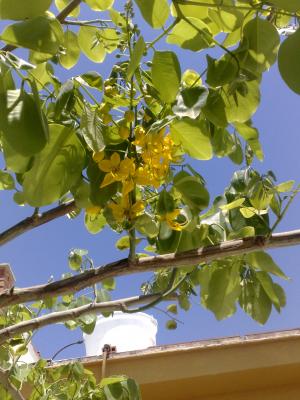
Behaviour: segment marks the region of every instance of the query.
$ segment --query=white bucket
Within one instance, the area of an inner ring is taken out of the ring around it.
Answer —
[[[101,355],[103,347],[106,344],[116,347],[116,352],[122,352],[145,349],[156,345],[157,324],[157,320],[153,317],[144,313],[127,314],[120,312],[114,312],[113,316],[106,318],[102,316],[98,316],[95,328],[92,334],[83,334],[86,351],[86,355],[89,356]]]

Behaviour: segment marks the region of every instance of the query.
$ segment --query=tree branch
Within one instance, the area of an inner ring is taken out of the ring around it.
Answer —
[[[157,299],[161,298],[161,294],[154,294],[152,295],[136,296],[134,297],[99,303],[91,303],[77,308],[56,312],[38,317],[34,319],[22,322],[0,330],[0,344],[3,344],[7,340],[16,335],[35,330],[48,325],[75,319],[81,316],[93,313],[98,313],[118,311],[125,311],[129,307],[147,303],[151,303]]]
[[[47,284],[21,289],[12,289],[0,294],[0,308],[16,304],[39,300],[70,293],[74,293],[104,280],[104,279],[149,271],[153,271],[161,269],[185,267],[202,263],[208,263],[214,260],[226,257],[244,254],[259,250],[286,247],[300,244],[300,230],[292,231],[274,234],[268,238],[259,236],[223,242],[217,245],[205,247],[182,253],[162,255],[142,258],[134,262],[124,259],[93,269],[84,272],[75,276]]]
[[[77,6],[79,6],[82,0],[73,0],[59,13],[56,17],[57,20],[62,23]]]
[[[9,380],[9,372],[4,370],[5,369],[0,368],[0,383],[7,391],[14,400],[25,400],[25,399],[20,392],[13,386]]]
[[[57,20],[62,23],[75,8],[80,4],[82,0],[72,0],[56,17]],[[10,52],[16,49],[17,47],[18,46],[10,45],[6,45],[0,50]]]
[[[32,216],[25,219],[16,224],[0,234],[0,246],[1,246],[32,229],[42,225],[53,220],[71,212],[76,209],[76,205],[74,201],[64,204],[45,212],[41,214],[33,214]]]

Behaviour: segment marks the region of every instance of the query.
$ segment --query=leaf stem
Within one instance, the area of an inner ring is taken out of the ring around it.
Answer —
[[[163,32],[155,38],[152,42],[148,44],[147,49],[148,50],[150,48],[154,48],[154,45],[159,41],[173,29],[178,22],[178,18],[176,18],[170,25],[170,26],[165,29],[163,29]]]

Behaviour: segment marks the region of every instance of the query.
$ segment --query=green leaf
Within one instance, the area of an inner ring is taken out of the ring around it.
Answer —
[[[106,302],[111,300],[111,297],[109,293],[106,289],[102,288],[101,288],[97,290],[96,295],[96,302],[102,303],[100,302]]]
[[[123,387],[126,389],[129,394],[129,399],[132,400],[141,400],[141,394],[140,389],[136,381],[130,378],[129,378],[122,382]]]
[[[105,147],[103,135],[103,129],[101,120],[97,114],[97,110],[93,109],[86,105],[84,106],[81,118],[81,125],[80,125],[82,136],[83,134],[84,139],[91,150],[96,153],[102,151]]]
[[[79,271],[81,267],[82,261],[82,256],[75,251],[70,251],[68,259],[69,265],[70,268],[75,271]]]
[[[103,87],[103,80],[100,74],[97,73],[99,72],[94,71],[91,71],[84,73],[79,76],[75,78],[80,84],[86,85],[97,90],[102,91]]]
[[[211,32],[208,26],[202,21],[198,19],[187,17],[188,22],[185,20],[181,20],[176,24],[174,28],[168,36],[166,41],[170,44],[175,44],[179,46],[184,49],[188,49],[194,51],[198,51],[210,47],[212,41],[212,37]]]
[[[69,107],[67,106],[72,105],[74,97],[74,82],[71,78],[62,85],[60,89],[56,98],[55,107],[54,109],[55,119],[59,119],[64,109],[68,109]]]
[[[270,68],[272,64],[276,61],[278,49],[280,42],[280,38],[276,28],[273,24],[266,19],[254,18],[245,25],[243,31],[243,40],[241,45],[242,47],[245,42],[246,50],[238,54],[239,59],[242,66],[253,73],[259,75],[264,71]]]
[[[268,297],[269,297],[272,302],[276,307],[280,307],[280,304],[279,299],[277,295],[276,290],[274,287],[274,283],[273,283],[272,279],[268,273],[263,271],[257,271],[255,275],[261,284]]]
[[[239,207],[245,202],[245,198],[242,198],[235,200],[227,204],[219,206],[220,209],[224,211],[228,211]]]
[[[270,315],[272,308],[272,303],[259,281],[256,279],[244,282],[242,286],[241,294],[239,298],[239,303],[241,308],[256,321],[262,324],[266,323]]]
[[[206,103],[202,110],[207,119],[211,122],[218,127],[224,128],[227,127],[228,123],[226,114],[225,109],[225,103],[223,99],[217,90],[210,90],[209,93]]]
[[[79,61],[80,55],[80,47],[79,47],[77,35],[72,31],[71,30],[67,30],[64,34],[64,40],[63,45],[65,49],[65,54],[61,54],[59,55],[59,59],[60,63],[64,68],[69,69],[73,68],[77,63]]]
[[[165,189],[160,192],[160,193],[157,205],[157,213],[160,215],[164,215],[173,211],[174,211],[175,207],[174,199],[173,198],[169,192],[168,193]]]
[[[285,10],[291,12],[296,12],[300,10],[300,0],[272,0],[268,3],[271,3],[280,9]]]
[[[110,384],[103,387],[105,395],[107,400],[121,400],[123,397],[123,388],[121,383],[120,382],[117,382]]]
[[[19,20],[23,20],[36,17],[42,15],[50,6],[53,0],[26,0],[26,6],[24,6],[24,0],[0,0],[0,19]]]
[[[284,182],[274,187],[275,190],[277,190],[277,192],[281,192],[285,193],[286,192],[290,192],[292,189],[295,183],[295,181],[294,180],[291,180]]]
[[[208,12],[209,17],[211,18],[222,32],[230,32],[234,31],[239,28],[242,24],[244,20],[244,16],[243,13],[233,7],[230,9],[222,9],[222,7],[218,8],[220,9],[214,9],[210,8]]]
[[[137,231],[146,236],[152,238],[157,236],[159,232],[159,230],[158,226],[153,217],[146,213],[144,213],[144,214],[136,218],[135,223],[135,227]]]
[[[140,64],[143,54],[145,50],[146,46],[145,42],[142,36],[140,36],[134,47],[133,52],[128,65],[127,72],[127,76],[128,82],[132,78],[136,70]]]
[[[90,232],[92,234],[96,234],[103,230],[106,224],[106,220],[104,216],[101,212],[97,214],[90,214],[86,212],[85,217],[85,226],[89,233]]]
[[[80,323],[80,327],[83,332],[87,334],[91,334],[94,331],[97,320],[97,318],[95,314],[86,314],[88,315],[83,315],[78,318],[78,320]],[[67,398],[65,399],[67,400]],[[81,375],[82,377],[82,374]]]
[[[181,80],[181,71],[179,62],[176,54],[170,51],[156,51],[154,54],[152,68],[152,79],[154,87],[158,90],[161,100],[167,103],[171,103],[175,101],[179,88]]]
[[[169,16],[169,8],[167,0],[135,0],[135,2],[139,8],[142,15],[146,22],[151,25],[154,29],[158,29],[163,27],[167,20]]]
[[[265,271],[284,279],[289,279],[273,260],[272,257],[268,254],[262,251],[256,251],[258,252],[253,252],[248,254],[245,256],[245,260],[251,267]]]
[[[116,282],[114,278],[107,278],[102,281],[102,285],[105,290],[111,291],[115,289],[116,287]]]
[[[169,241],[172,237],[173,231],[169,224],[165,221],[164,220],[160,222],[159,229],[159,240],[161,241],[165,241],[165,242]]]
[[[221,128],[215,128],[212,133],[212,142],[214,154],[218,157],[224,157],[230,155],[234,152],[236,148],[235,137],[231,134],[229,133],[227,129]]]
[[[23,185],[24,189],[24,195],[27,202],[34,207],[38,207],[50,204],[57,200],[71,189],[79,179],[84,165],[85,152],[73,128],[51,123],[50,128],[49,142],[40,153],[36,156],[31,170],[25,173]]]
[[[14,202],[17,204],[21,206],[24,206],[25,205],[25,201],[23,192],[15,192],[13,198]]]
[[[168,320],[166,323],[166,329],[170,330],[174,330],[177,329],[177,322],[174,320]]]
[[[0,190],[13,190],[15,187],[15,183],[13,177],[7,172],[0,170]]]
[[[222,96],[225,106],[225,111],[228,123],[237,122],[244,122],[248,121],[255,112],[257,110],[260,100],[259,82],[254,80],[247,82],[241,82],[237,84],[227,85],[223,86]]]
[[[228,238],[228,240],[230,240],[242,238],[251,237],[255,236],[255,228],[251,226],[245,226],[238,231],[234,231],[229,233]]]
[[[85,55],[91,60],[96,63],[100,63],[104,61],[106,54],[105,49],[103,43],[99,39],[99,32],[98,28],[94,27],[86,26],[81,26],[78,35],[78,43],[80,48]]]
[[[89,198],[91,189],[90,188],[90,184],[86,182],[82,179],[80,183],[77,184],[75,188],[72,188],[72,194],[73,194],[76,205],[79,209],[82,208],[86,208],[91,206],[91,203]]]
[[[106,52],[111,53],[118,47],[119,43],[119,36],[114,28],[108,28],[100,31],[98,34],[99,39],[102,43]]]
[[[226,55],[217,60],[214,59],[207,54],[207,59],[208,67],[206,79],[207,84],[213,87],[217,87],[222,86],[231,82],[237,77],[238,72],[238,68],[237,61],[231,56]]]
[[[96,11],[103,11],[108,9],[112,7],[114,3],[114,0],[84,0],[88,5],[91,8]]]
[[[16,153],[16,152],[13,147],[10,146],[7,141],[3,138],[2,139],[2,145],[4,156],[6,168],[11,171],[18,173],[22,173],[27,171],[29,169],[30,165],[30,161],[31,157],[27,157],[22,155],[23,154]]]
[[[48,127],[46,123],[46,118],[39,106],[38,101],[38,97],[19,90],[8,90],[6,96],[7,110],[5,114],[2,118],[1,123],[1,127],[5,140],[15,151],[23,156],[30,156],[40,152],[44,147],[48,139]]]
[[[300,76],[299,72],[300,66],[300,28],[295,33],[283,41],[280,47],[278,55],[278,65],[281,76],[290,89],[294,91],[295,93],[300,94]]]
[[[182,89],[177,97],[177,101],[173,108],[173,113],[179,117],[187,117],[195,119],[200,115],[201,109],[205,106],[209,91],[204,87],[194,86],[196,87]]]
[[[87,169],[87,174],[90,181],[91,186],[91,190],[90,199],[93,204],[104,208],[111,199],[116,193],[118,189],[118,183],[114,183],[103,188],[99,189],[104,178],[105,174],[104,172],[100,171],[98,165],[93,161],[91,161]]]
[[[185,229],[180,232],[180,237],[176,251],[180,253],[181,252],[183,252],[196,249],[200,247],[205,243],[205,239],[208,235],[208,227],[202,224],[200,228],[196,228],[190,231],[190,226],[188,225]]]
[[[183,171],[179,173],[174,177],[174,187],[181,193],[183,202],[187,205],[193,210],[197,211],[197,212],[201,211],[206,208],[209,204],[209,194],[204,185],[200,182],[198,178],[190,175]]]
[[[182,76],[182,81],[183,87],[188,88],[202,86],[202,80],[200,76],[196,71],[191,69],[186,69]]]
[[[212,147],[205,123],[204,121],[198,121],[187,118],[183,118],[182,120],[176,121],[171,125],[170,129],[172,138],[176,144],[181,144],[186,153],[192,157],[196,159],[203,160],[208,160],[212,158]]]
[[[130,239],[127,235],[122,237],[116,242],[115,247],[119,250],[125,250],[129,248],[130,246]]]
[[[110,17],[112,21],[115,25],[120,27],[122,28],[126,28],[126,20],[122,14],[121,16],[121,13],[113,9],[110,9],[109,12]]]
[[[54,55],[58,52],[59,48],[64,43],[63,29],[57,19],[49,16],[41,16],[13,24],[6,27],[0,36],[1,40],[9,44],[19,47],[24,47],[39,52]]]
[[[279,300],[280,306],[282,308],[286,306],[286,296],[284,290],[281,286],[276,283],[274,283],[274,289],[277,296]]]
[[[191,304],[187,295],[182,293],[182,294],[179,295],[178,299],[179,307],[185,311],[189,311],[191,307]]]
[[[253,194],[250,198],[250,201],[253,207],[258,210],[263,210],[268,208],[272,199],[273,195],[272,191],[268,190],[262,182],[258,182],[254,187]]]
[[[238,132],[244,139],[248,141],[254,139],[258,139],[259,136],[258,131],[258,130],[247,123],[242,123],[236,122],[235,121],[234,126]]]
[[[253,207],[243,207],[239,209],[239,210],[243,217],[247,219],[250,218],[254,217],[256,215],[262,215],[263,213],[267,213],[267,211],[262,212],[262,211],[259,212],[258,210]]]
[[[37,90],[41,90],[48,84],[53,83],[53,82],[52,78],[54,74],[53,65],[48,62],[45,62],[38,64],[35,69],[30,72],[30,78],[34,81],[37,86]]]
[[[212,273],[211,278],[209,282],[208,295],[206,302],[207,307],[212,311],[213,311],[217,319],[221,320],[230,316],[235,313],[236,309],[236,301],[237,301],[241,291],[240,276],[240,266],[239,262],[235,262],[232,266],[226,266],[222,268],[218,268]]]
[[[178,311],[177,306],[176,304],[170,304],[169,306],[168,304],[167,311],[169,312],[176,315],[177,313],[178,315]]]

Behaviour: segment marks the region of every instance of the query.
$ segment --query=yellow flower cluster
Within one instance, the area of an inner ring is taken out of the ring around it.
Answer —
[[[163,129],[158,133],[146,133],[142,126],[135,127],[135,141],[132,143],[139,148],[140,148],[142,161],[141,165],[137,168],[136,175],[136,183],[142,185],[148,185],[153,186],[156,188],[160,187],[162,183],[165,179],[169,171],[170,163],[178,161],[174,155],[174,143],[169,134],[165,135]]]
[[[104,152],[94,153],[93,158],[100,170],[106,173],[100,187],[103,188],[115,182],[120,182],[122,185],[122,195],[117,203],[111,202],[109,205],[116,221],[122,223],[125,219],[132,220],[142,213],[145,207],[142,201],[138,201],[133,204],[130,203],[129,194],[134,189],[135,185],[152,186],[156,188],[160,187],[166,178],[170,167],[170,163],[178,161],[174,155],[174,144],[169,134],[165,135],[164,129],[157,133],[146,133],[143,127],[139,126],[135,128],[135,139],[132,144],[136,147],[137,158],[126,157],[122,161],[119,153],[114,152],[109,159],[104,159]]]

